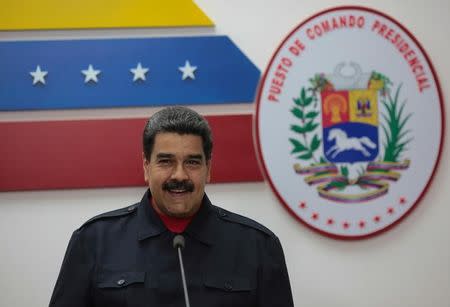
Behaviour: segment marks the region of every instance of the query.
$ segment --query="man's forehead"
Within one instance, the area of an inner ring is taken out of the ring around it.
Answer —
[[[182,153],[186,155],[203,155],[203,142],[201,137],[197,135],[191,134],[182,134],[171,132],[164,132],[156,134],[153,149],[153,154],[156,155],[163,154],[168,155],[170,154],[174,155],[178,153]]]

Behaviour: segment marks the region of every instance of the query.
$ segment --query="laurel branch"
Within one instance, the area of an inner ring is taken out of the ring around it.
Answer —
[[[293,98],[295,106],[291,109],[291,113],[299,120],[296,124],[292,124],[290,129],[294,132],[299,135],[299,138],[289,138],[289,140],[293,146],[291,154],[297,154],[297,159],[304,160],[313,160],[315,164],[319,161],[315,158],[315,154],[320,147],[321,141],[319,133],[315,132],[319,125],[316,121],[317,116],[320,115],[316,101],[313,105],[314,95],[307,95],[305,88],[301,88],[299,97]]]

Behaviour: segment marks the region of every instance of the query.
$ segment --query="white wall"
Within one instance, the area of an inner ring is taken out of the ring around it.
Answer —
[[[316,234],[299,223],[279,204],[266,184],[260,183],[211,185],[206,189],[212,200],[223,207],[249,216],[263,223],[277,233],[284,245],[296,306],[339,306],[352,307],[399,306],[418,307],[429,306],[450,307],[450,206],[448,145],[445,145],[440,166],[431,187],[419,206],[401,223],[391,230],[373,238],[356,242],[337,241]],[[47,306],[71,232],[91,216],[138,201],[145,188],[76,190],[0,193],[0,306]],[[0,33],[0,39],[31,38],[130,36],[181,33],[213,33],[229,35],[262,71],[275,49],[287,33],[304,19],[322,9],[337,5],[362,4],[382,11],[392,16],[408,28],[424,46],[434,65],[440,79],[445,100],[450,98],[450,61],[449,22],[450,2],[445,0],[411,1],[377,0],[363,1],[287,0],[196,0],[197,4],[216,22],[216,30],[185,30],[174,32],[170,30],[144,30],[28,32]],[[85,111],[0,113],[0,120],[23,119],[47,119],[62,115],[69,118],[100,115],[103,111]],[[144,116],[151,113],[149,108],[108,111],[105,116]],[[253,109],[240,106],[247,113]],[[208,112],[215,112],[214,108],[204,109]],[[449,106],[445,116],[449,118]]]

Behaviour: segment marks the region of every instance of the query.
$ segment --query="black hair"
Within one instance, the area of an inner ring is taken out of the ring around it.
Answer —
[[[181,134],[190,134],[200,136],[202,139],[204,155],[207,161],[211,159],[211,154],[213,145],[211,129],[205,118],[193,110],[186,107],[178,106],[171,106],[160,110],[150,117],[146,124],[143,134],[143,151],[146,159],[150,160],[155,138],[158,133],[171,132]]]

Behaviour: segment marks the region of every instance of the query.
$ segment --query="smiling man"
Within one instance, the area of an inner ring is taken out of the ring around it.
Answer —
[[[144,176],[149,188],[140,202],[122,209],[102,214],[89,220],[72,234],[49,306],[67,307],[100,306],[185,306],[177,251],[172,246],[175,235],[182,234],[185,239],[183,252],[187,283],[191,306],[234,306],[288,307],[293,306],[291,290],[283,253],[279,240],[270,230],[252,220],[212,205],[205,192],[205,185],[210,181],[212,142],[211,130],[205,119],[193,110],[183,107],[168,107],[154,114],[148,121],[143,134],[143,162]]]
[[[152,196],[152,206],[158,213],[177,218],[187,218],[193,216],[199,208],[204,194],[204,186],[209,181],[210,175],[210,160],[207,160],[202,148],[202,140],[200,136],[194,135],[183,135],[176,133],[167,132],[156,135],[152,152],[150,157],[143,156],[144,166],[145,178],[149,185]]]

